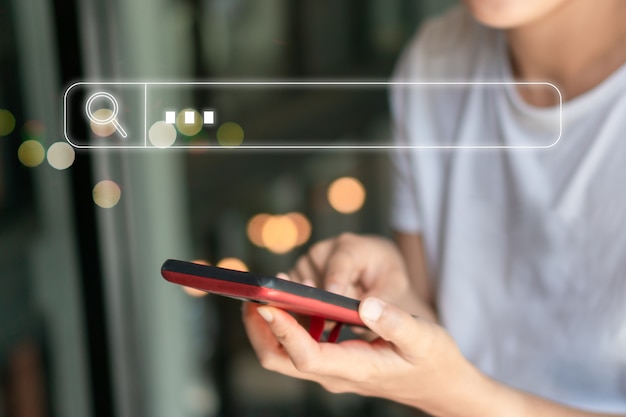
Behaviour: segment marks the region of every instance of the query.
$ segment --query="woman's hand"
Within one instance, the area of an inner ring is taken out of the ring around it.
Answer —
[[[428,320],[413,317],[408,313],[377,298],[370,297],[361,302],[359,313],[364,323],[380,337],[370,342],[362,340],[350,340],[336,344],[315,342],[292,316],[280,309],[244,303],[244,323],[250,340],[263,367],[290,376],[317,382],[331,392],[349,392],[385,398],[433,412],[438,412],[442,404],[454,400],[453,394],[465,395],[466,390],[483,377],[463,358],[452,339],[443,328]]]
[[[299,258],[294,268],[288,273],[289,279],[312,286],[319,287],[349,297],[359,299],[369,296],[375,296],[404,308],[416,315],[433,320],[435,316],[431,308],[419,298],[411,285],[403,257],[394,243],[381,237],[357,235],[346,233],[339,236],[319,242],[312,246],[308,253]]]

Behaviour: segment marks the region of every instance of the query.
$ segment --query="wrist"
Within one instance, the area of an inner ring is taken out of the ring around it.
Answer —
[[[487,417],[503,414],[493,414],[497,409],[496,404],[501,397],[501,385],[481,372],[463,357],[464,363],[462,367],[457,367],[457,371],[441,389],[431,399],[419,407],[436,417]]]

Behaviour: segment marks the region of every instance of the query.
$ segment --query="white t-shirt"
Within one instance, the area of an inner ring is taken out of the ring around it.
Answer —
[[[465,356],[487,374],[507,384],[568,405],[603,412],[626,412],[626,64],[593,90],[563,104],[563,136],[554,147],[543,149],[470,150],[400,150],[395,153],[395,176],[391,226],[398,231],[423,235],[430,275],[434,280],[441,320],[457,342]],[[553,141],[560,108],[535,108],[523,102],[514,86],[450,90],[436,87],[392,89],[392,106],[396,130],[396,143],[406,145],[549,145]],[[396,72],[395,81],[512,81],[503,33],[478,25],[464,8],[457,8],[426,24],[405,52]]]

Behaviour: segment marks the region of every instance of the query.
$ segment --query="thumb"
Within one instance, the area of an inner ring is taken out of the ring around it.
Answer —
[[[437,334],[437,325],[429,321],[413,316],[401,309],[374,297],[368,297],[361,302],[359,308],[360,317],[368,327],[382,338],[396,347],[400,355],[410,362],[425,358],[430,352]]]

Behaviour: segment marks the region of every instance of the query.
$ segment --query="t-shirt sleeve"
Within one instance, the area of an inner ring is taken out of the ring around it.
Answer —
[[[415,234],[420,232],[421,228],[414,185],[415,181],[412,177],[412,170],[410,165],[409,156],[407,152],[397,148],[392,155],[391,192],[390,225],[392,229],[399,232]]]
[[[402,149],[398,147],[409,145],[407,134],[406,123],[408,115],[406,89],[396,83],[407,81],[408,65],[411,61],[411,48],[407,48],[397,65],[392,79],[395,84],[391,86],[389,96],[391,114],[393,145],[398,146],[391,151],[391,206],[389,211],[390,217],[389,221],[392,229],[399,232],[410,233],[418,233],[421,227],[418,210],[415,171],[412,161],[411,149]]]
[[[441,89],[434,90],[423,86],[406,84],[407,82],[428,83],[467,80],[472,70],[472,56],[475,52],[476,32],[477,24],[464,7],[460,5],[439,16],[424,22],[404,49],[394,71],[389,96],[392,124],[393,144],[397,146],[392,152],[390,226],[395,230],[407,233],[426,233],[429,226],[433,205],[441,196],[442,179],[445,174],[448,153],[430,152],[426,155],[407,147],[411,145],[446,145],[454,136],[453,121],[458,113],[458,100],[449,101],[447,94],[441,94]]]

